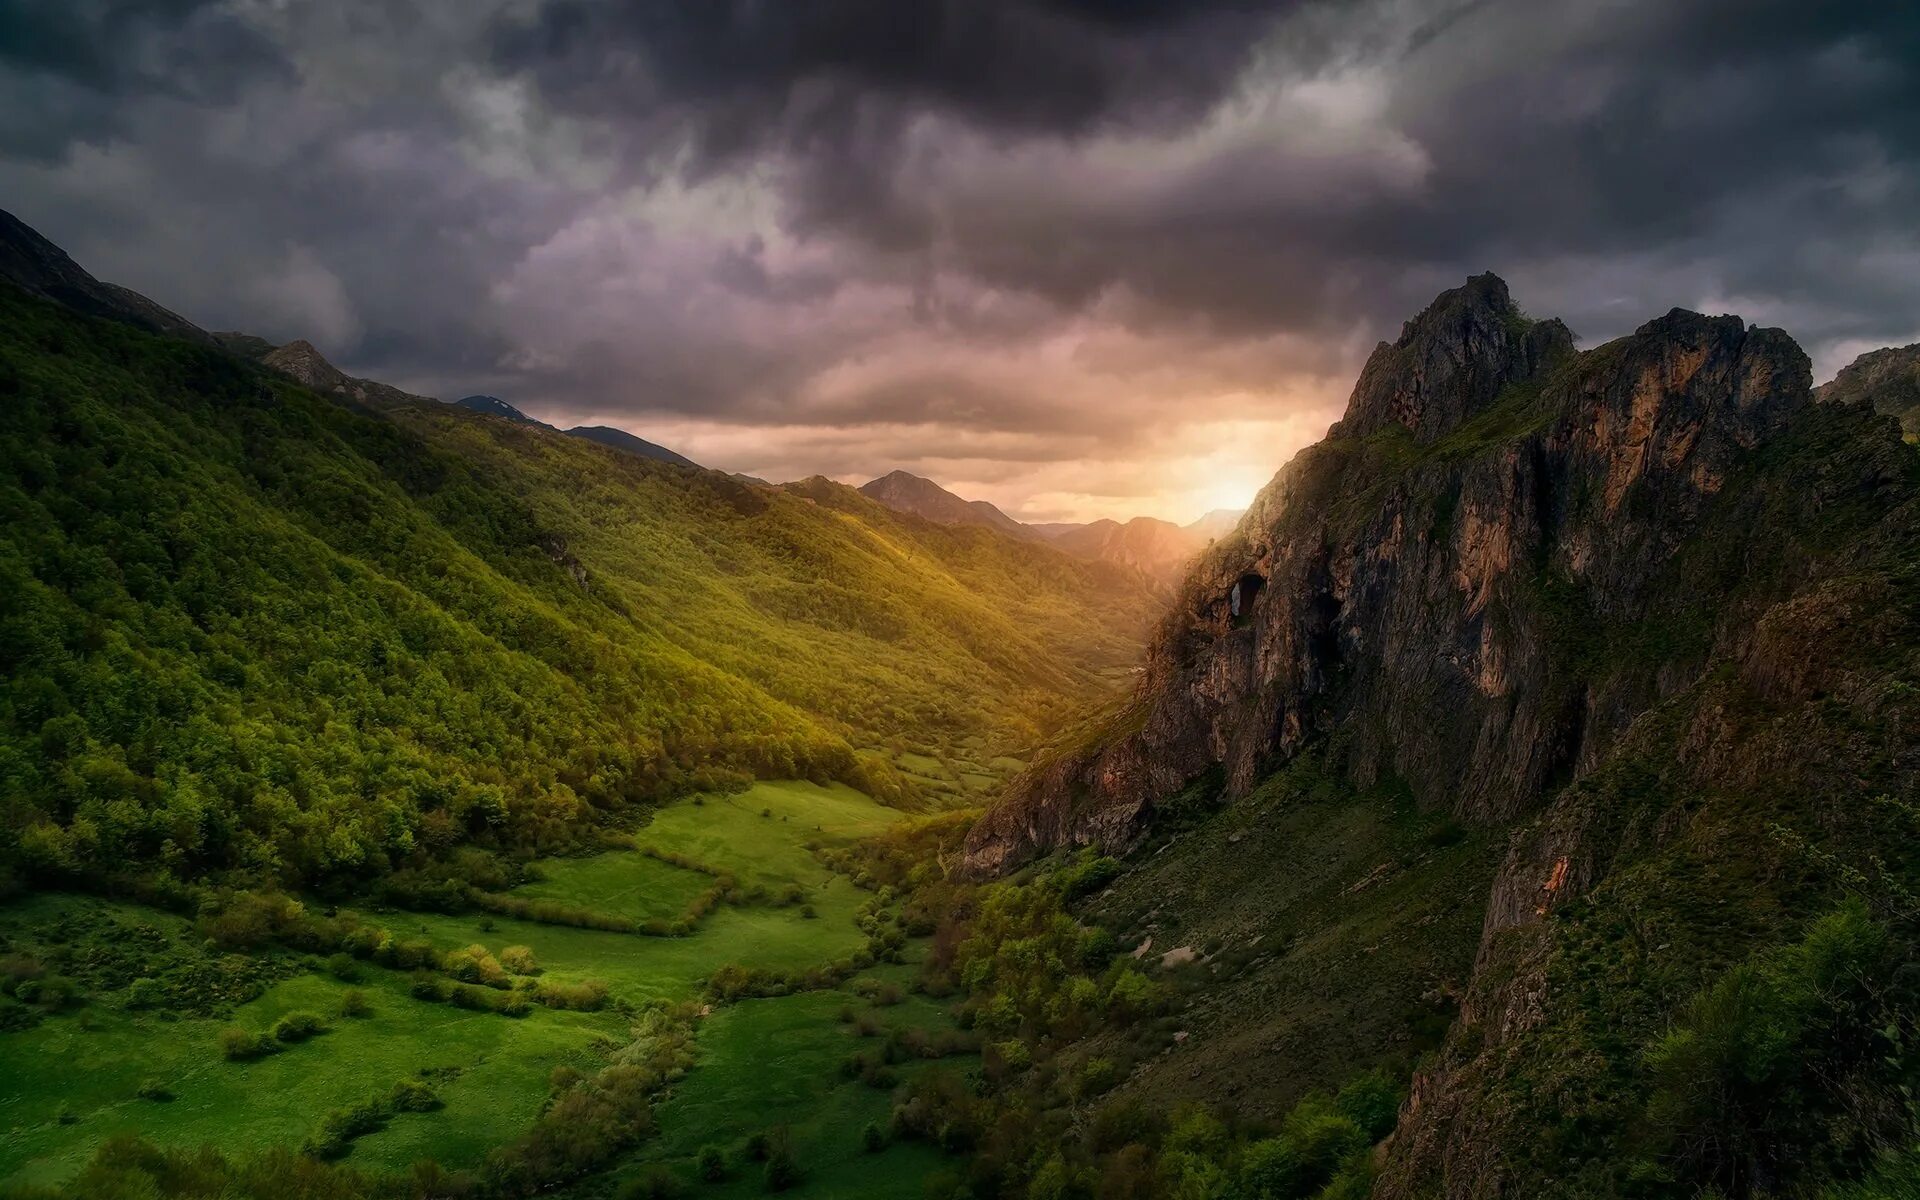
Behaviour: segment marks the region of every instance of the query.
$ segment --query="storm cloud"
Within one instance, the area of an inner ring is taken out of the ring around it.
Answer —
[[[553,421],[619,424],[713,465],[781,479],[818,472],[858,481],[903,466],[1037,520],[1149,512],[1180,520],[1240,500],[1336,417],[1364,354],[1442,288],[1491,268],[1534,313],[1563,316],[1590,346],[1677,304],[1784,326],[1804,341],[1823,377],[1863,348],[1920,339],[1920,11],[1906,5],[1734,0],[1359,0],[926,0],[516,0],[286,4],[265,0],[0,0],[0,201],[90,266],[210,325],[313,340],[346,368],[440,396],[486,390]]]

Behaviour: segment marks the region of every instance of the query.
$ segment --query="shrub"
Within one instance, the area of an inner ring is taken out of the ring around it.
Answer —
[[[719,1182],[725,1179],[727,1172],[723,1152],[718,1146],[708,1145],[701,1148],[696,1161],[696,1168],[699,1178],[708,1182]]]
[[[431,1112],[441,1107],[441,1102],[435,1092],[425,1084],[415,1080],[402,1080],[395,1084],[388,1098],[388,1103],[394,1112]]]
[[[350,982],[357,981],[361,976],[361,967],[351,954],[340,952],[332,955],[327,959],[326,966],[329,973],[339,980]]]
[[[442,971],[463,983],[486,985],[490,987],[505,987],[508,983],[508,972],[485,946],[477,943],[447,954],[441,962]]]
[[[139,1098],[156,1102],[168,1102],[174,1099],[174,1095],[166,1085],[158,1079],[150,1078],[142,1083],[138,1089],[137,1094]]]
[[[765,1161],[768,1157],[771,1145],[771,1140],[766,1132],[755,1132],[747,1138],[744,1148],[746,1157],[753,1161]]]
[[[500,965],[513,975],[530,976],[538,974],[540,969],[533,951],[530,947],[523,945],[515,945],[504,948],[498,956]]]
[[[607,984],[598,980],[588,980],[575,984],[544,982],[536,989],[535,996],[542,1005],[552,1008],[579,1011],[596,1011],[605,1005],[608,993]]]
[[[887,1135],[877,1122],[869,1122],[863,1129],[861,1135],[862,1148],[869,1153],[876,1153],[885,1148],[887,1144]]]
[[[156,1007],[164,1003],[166,998],[164,987],[158,980],[150,977],[135,978],[128,987],[125,1004],[128,1009],[143,1009]]]
[[[770,1149],[763,1171],[763,1183],[766,1190],[772,1192],[784,1191],[798,1184],[801,1179],[801,1172],[791,1151],[783,1143]]]
[[[274,1051],[276,1047],[272,1039],[252,1032],[235,1025],[222,1030],[217,1038],[223,1055],[228,1061],[246,1061],[259,1058]]]
[[[273,1038],[279,1042],[288,1043],[300,1042],[325,1032],[328,1028],[320,1017],[310,1012],[296,1011],[283,1016],[273,1026],[271,1032]]]
[[[340,1016],[348,1018],[364,1018],[370,1016],[372,1011],[370,1003],[364,991],[357,988],[349,988],[342,993],[339,1006]]]
[[[1335,1098],[1335,1107],[1357,1125],[1369,1142],[1377,1142],[1392,1132],[1396,1124],[1401,1097],[1400,1086],[1383,1071],[1376,1070],[1352,1080],[1342,1088]]]

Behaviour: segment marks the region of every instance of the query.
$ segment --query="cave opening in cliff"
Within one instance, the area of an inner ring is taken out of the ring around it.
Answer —
[[[1263,576],[1256,573],[1249,573],[1241,576],[1234,585],[1229,596],[1229,609],[1232,620],[1237,623],[1246,620],[1250,614],[1253,602],[1266,582]]]

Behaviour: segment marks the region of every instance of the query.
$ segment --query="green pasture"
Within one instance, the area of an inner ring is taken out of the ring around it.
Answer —
[[[131,1131],[171,1145],[210,1143],[238,1153],[303,1142],[327,1113],[384,1093],[403,1078],[427,1081],[444,1103],[436,1112],[403,1114],[354,1143],[347,1161],[366,1170],[398,1170],[423,1157],[468,1167],[527,1128],[546,1099],[555,1066],[593,1070],[628,1033],[616,1012],[580,1013],[540,1008],[517,1019],[413,999],[407,975],[361,962],[356,980],[335,979],[318,958],[279,951],[266,990],[222,1016],[198,1017],[126,1007],[124,990],[93,991],[82,1005],[0,1036],[0,1185],[51,1182],[71,1174],[106,1136]],[[402,937],[427,937],[437,948],[529,946],[548,981],[602,980],[616,1000],[687,999],[722,965],[798,970],[848,956],[866,943],[852,919],[869,896],[824,868],[808,847],[838,845],[880,832],[901,815],[848,788],[796,783],[764,783],[744,793],[683,801],[660,811],[634,841],[731,874],[767,898],[714,909],[686,938],[656,937],[547,924],[479,912],[456,915],[363,910],[362,915]],[[917,1146],[867,1155],[858,1144],[862,1126],[886,1116],[886,1093],[840,1077],[838,1064],[863,1041],[837,1017],[843,1005],[871,1013],[884,1025],[939,1025],[946,1013],[924,997],[876,1008],[848,990],[741,1002],[704,1018],[698,1033],[699,1064],[660,1107],[661,1137],[643,1151],[644,1160],[678,1164],[706,1144],[739,1141],[761,1126],[790,1125],[809,1191],[834,1196],[890,1195],[926,1165]],[[0,953],[91,955],[84,938],[120,940],[122,929],[146,930],[158,972],[237,965],[204,943],[188,921],[157,910],[87,897],[43,894],[0,905]],[[631,849],[584,858],[543,860],[540,880],[512,894],[641,918],[676,914],[713,880]],[[322,1015],[329,1031],[253,1062],[227,1062],[216,1038],[230,1024],[261,1032],[295,1010]],[[351,986],[368,996],[372,1013],[362,1019],[340,1016],[341,996]],[[906,985],[913,968],[883,964],[866,975]],[[758,1164],[726,1186],[746,1192],[759,1188]],[[168,1101],[139,1097],[150,1082],[172,1093]]]

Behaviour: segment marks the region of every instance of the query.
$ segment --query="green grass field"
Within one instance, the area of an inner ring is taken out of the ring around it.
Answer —
[[[712,879],[702,873],[631,852],[612,851],[587,857],[543,860],[534,865],[545,878],[513,889],[515,897],[531,900],[552,900],[640,921],[657,918],[671,921],[712,885]]]
[[[71,1174],[106,1136],[132,1131],[167,1144],[211,1143],[234,1152],[301,1143],[330,1109],[351,1106],[410,1078],[429,1082],[445,1106],[431,1113],[404,1113],[354,1143],[347,1161],[367,1171],[398,1170],[423,1157],[468,1167],[527,1128],[546,1100],[554,1067],[593,1070],[628,1033],[620,1015],[536,1009],[517,1019],[413,999],[407,975],[363,963],[351,983],[333,978],[318,959],[279,951],[264,992],[226,1012],[191,1017],[125,1007],[123,990],[91,993],[83,1005],[0,1037],[0,1185],[52,1182]],[[717,907],[685,938],[652,937],[532,922],[487,914],[366,913],[401,937],[424,936],[439,948],[529,946],[548,981],[602,980],[616,1000],[687,999],[722,965],[795,970],[846,957],[866,943],[853,918],[868,895],[823,867],[808,847],[841,844],[882,831],[901,815],[845,787],[766,782],[745,793],[668,806],[635,836],[636,845],[678,854],[767,890],[771,901]],[[888,1093],[841,1077],[837,1066],[865,1040],[837,1018],[842,1006],[870,1007],[849,989],[742,1002],[713,1012],[697,1030],[698,1064],[659,1107],[660,1136],[634,1161],[666,1163],[692,1179],[691,1156],[710,1141],[730,1148],[758,1129],[789,1125],[810,1194],[891,1196],[926,1167],[924,1148],[901,1146],[870,1155],[858,1143],[863,1125],[886,1117]],[[86,941],[144,928],[168,962],[236,965],[204,944],[187,921],[156,910],[81,896],[38,895],[0,907],[0,950],[86,964],[95,951]],[[544,861],[542,880],[513,893],[638,917],[676,913],[712,879],[631,850],[585,858]],[[251,1063],[225,1061],[216,1038],[230,1024],[262,1032],[294,1010],[321,1014],[330,1031]],[[870,1010],[885,1027],[942,1025],[944,1009],[911,995],[902,1004]],[[367,994],[372,1014],[358,1019],[337,1015],[349,986]],[[758,1163],[716,1194],[759,1190]],[[912,968],[882,965],[865,976],[905,984]],[[164,1084],[172,1100],[139,1098],[149,1080]],[[804,902],[785,901],[788,887],[800,888]]]
[[[922,1144],[895,1144],[876,1154],[863,1150],[860,1131],[870,1122],[886,1127],[891,1094],[839,1075],[840,1062],[874,1040],[861,1038],[836,1016],[844,1006],[867,1012],[868,1003],[845,990],[745,1001],[721,1011],[703,1023],[697,1038],[702,1062],[657,1110],[661,1135],[644,1148],[626,1173],[633,1174],[650,1165],[664,1165],[691,1187],[697,1179],[696,1156],[704,1145],[718,1146],[727,1158],[728,1178],[717,1184],[700,1184],[701,1194],[716,1197],[763,1195],[762,1165],[746,1158],[743,1147],[748,1136],[784,1125],[803,1175],[802,1192],[838,1200],[882,1200],[918,1194],[921,1180],[944,1160],[938,1152]],[[874,1012],[887,1028],[944,1021],[945,1013],[921,998]],[[908,1062],[897,1068],[902,1079],[928,1065]]]

